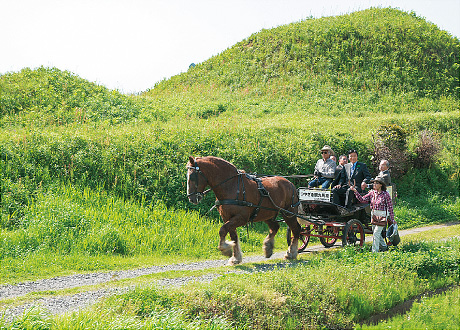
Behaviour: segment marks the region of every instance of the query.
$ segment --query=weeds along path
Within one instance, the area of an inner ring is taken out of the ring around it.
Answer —
[[[142,276],[158,273],[174,271],[194,271],[214,268],[226,265],[227,260],[209,260],[199,262],[158,266],[124,271],[115,271],[104,273],[98,273],[78,274],[10,285],[0,285],[0,305],[4,299],[12,299],[33,293],[40,297],[40,292],[63,290],[114,282],[124,279],[132,279]],[[0,307],[0,317],[11,319],[34,307],[38,307],[52,314],[58,314],[79,309],[91,305],[99,299],[111,295],[126,292],[134,288],[134,286],[126,286],[84,291],[76,294],[69,295],[49,296],[45,295],[32,302],[12,307]],[[155,282],[158,286],[163,287],[183,285],[191,281],[212,281],[221,274],[208,274],[200,276],[192,276],[173,278],[164,278]],[[418,233],[448,226],[454,224],[441,224],[430,226],[399,231],[401,236]],[[262,255],[243,257],[243,263],[262,262],[266,260]],[[326,249],[321,245],[316,245],[307,248],[306,253],[317,252]],[[275,252],[270,259],[282,259],[285,252]],[[258,269],[261,271],[273,269],[273,265]],[[240,270],[229,268],[228,272],[243,272]],[[372,236],[368,235],[365,241],[372,241]]]

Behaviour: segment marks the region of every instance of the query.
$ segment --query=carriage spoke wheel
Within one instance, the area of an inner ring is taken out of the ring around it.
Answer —
[[[347,222],[345,227],[343,231],[342,242],[342,246],[350,245],[359,246],[363,246],[365,241],[365,236],[364,229],[362,224],[359,220],[353,219],[352,219]]]
[[[305,226],[307,227],[302,227],[302,228],[299,241],[298,253],[304,252],[304,251],[308,244],[310,237],[309,235],[311,231],[311,226]],[[290,245],[293,237],[290,228],[288,228],[287,231],[287,237],[286,235],[288,247]]]
[[[326,226],[324,230],[321,230],[321,234],[324,235],[333,236],[337,236],[338,234],[338,229],[335,227],[330,226]],[[324,247],[328,248],[333,247],[337,240],[337,238],[330,238],[320,237],[320,241],[323,245]]]

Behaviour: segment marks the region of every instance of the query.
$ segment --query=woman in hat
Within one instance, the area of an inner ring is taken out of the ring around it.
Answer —
[[[350,188],[354,193],[357,199],[361,202],[370,202],[371,206],[371,221],[373,232],[373,243],[372,252],[379,252],[381,246],[385,247],[386,244],[381,234],[387,223],[391,224],[395,224],[392,201],[390,196],[386,189],[384,178],[378,176],[372,180],[373,184],[373,190],[363,196],[361,196],[354,186]]]
[[[333,159],[330,158],[334,153],[330,146],[326,145],[320,150],[321,152],[322,158],[318,160],[315,166],[314,173],[315,178],[309,182],[309,187],[316,187],[321,186],[321,188],[326,189],[330,186],[335,177],[336,163]]]

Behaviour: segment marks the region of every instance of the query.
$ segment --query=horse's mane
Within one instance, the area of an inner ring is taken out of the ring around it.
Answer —
[[[215,166],[224,166],[237,170],[236,166],[226,160],[223,159],[218,157],[212,156],[208,156],[204,157],[196,157],[195,161],[201,161],[208,162],[214,165]]]

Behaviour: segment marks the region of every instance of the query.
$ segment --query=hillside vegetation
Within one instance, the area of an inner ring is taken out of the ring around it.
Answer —
[[[17,73],[8,73],[0,77],[0,115],[1,119],[7,118],[15,122],[25,114],[29,115],[32,124],[53,124],[61,125],[73,121],[77,122],[96,121],[108,119],[112,122],[126,121],[137,116],[142,109],[139,102],[135,102],[130,98],[115,91],[111,91],[106,88],[87,81],[67,71],[63,72],[55,68],[49,69],[41,67],[35,70],[27,68]]]
[[[144,94],[155,97],[170,96],[197,99],[209,98],[217,103],[216,113],[236,108],[246,113],[240,104],[254,108],[254,103],[266,101],[262,106],[266,112],[278,107],[280,111],[299,109],[318,113],[320,109],[340,115],[340,111],[354,110],[396,112],[417,111],[419,98],[458,97],[459,90],[458,69],[459,41],[422,18],[393,9],[370,9],[347,15],[308,20],[262,31],[253,35],[220,54],[191,69],[186,73],[161,82]],[[383,100],[389,97],[402,104],[392,106]],[[275,103],[271,107],[266,103]]]
[[[351,148],[359,149],[360,157],[376,174],[374,137],[391,143],[396,133],[403,158],[390,158],[394,166],[404,164],[394,179],[398,188],[397,220],[402,228],[429,223],[457,220],[460,216],[459,181],[459,40],[415,15],[392,9],[370,9],[342,16],[308,20],[259,32],[182,74],[161,82],[141,95],[123,95],[56,68],[25,69],[0,76],[0,260],[8,260],[5,277],[12,276],[20,267],[25,272],[35,268],[39,258],[60,255],[55,261],[63,270],[78,269],[91,257],[169,255],[188,257],[216,256],[218,218],[216,212],[203,216],[213,204],[213,194],[208,195],[200,206],[193,206],[186,199],[185,164],[189,155],[199,156],[212,155],[224,158],[249,172],[286,175],[311,173],[322,146],[328,143],[339,155]],[[248,236],[241,232],[244,251],[258,251],[267,227],[257,224]],[[432,160],[421,157],[424,146],[420,132],[428,132],[439,152]],[[95,262],[95,268],[116,267],[109,263]],[[66,264],[65,257],[77,256],[73,265]],[[282,235],[278,235],[278,246],[285,245]],[[196,234],[188,234],[183,228],[196,230]]]

